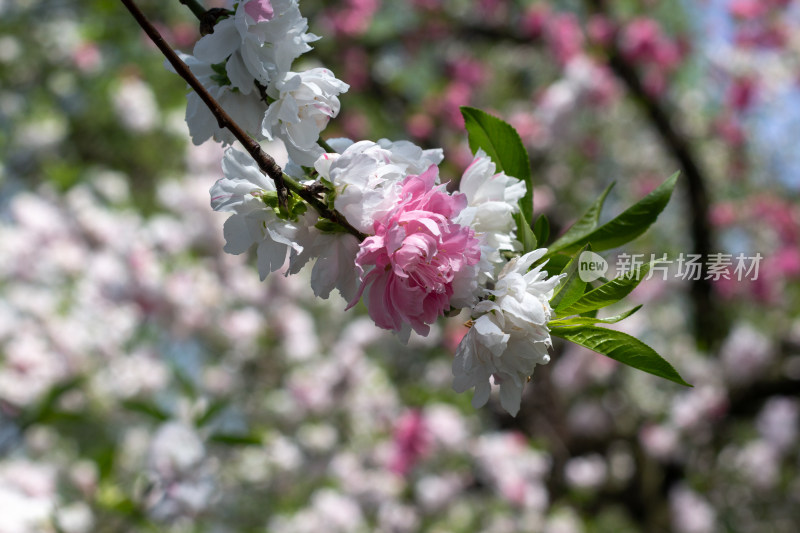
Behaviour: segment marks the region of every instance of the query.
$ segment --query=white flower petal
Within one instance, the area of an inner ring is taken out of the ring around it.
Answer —
[[[257,249],[257,261],[258,269],[262,282],[268,274],[281,268],[285,262],[287,256],[288,248],[286,245],[265,238],[259,245]]]
[[[491,391],[491,386],[488,380],[479,383],[475,385],[475,391],[471,403],[474,408],[479,408],[485,405],[488,401]]]
[[[246,221],[244,216],[238,214],[234,214],[225,221],[223,228],[223,232],[226,242],[224,248],[224,252],[236,255],[246,252],[251,246],[253,242],[247,227]]]
[[[227,18],[217,23],[214,27],[214,32],[204,36],[197,42],[193,50],[193,55],[198,59],[209,64],[213,64],[220,63],[224,60],[241,46],[241,37],[235,26],[233,18]]]
[[[520,407],[523,387],[509,380],[504,380],[500,386],[500,397],[501,405],[507,412],[513,416],[516,416],[519,411]]]

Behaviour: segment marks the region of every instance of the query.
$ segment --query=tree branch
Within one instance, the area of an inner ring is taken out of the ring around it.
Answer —
[[[196,17],[201,21],[206,12],[206,8],[202,5],[196,0],[179,0],[180,3],[188,7]]]
[[[632,97],[640,103],[648,118],[661,137],[667,149],[682,167],[690,210],[690,230],[693,247],[692,253],[701,254],[705,259],[712,251],[712,233],[709,221],[709,197],[706,185],[707,180],[697,160],[684,135],[678,131],[664,105],[647,92],[636,69],[623,57],[615,35],[606,49],[608,65],[614,73],[625,85]],[[690,289],[694,318],[695,336],[705,348],[712,348],[725,333],[723,315],[715,302],[710,281],[701,277],[693,282]],[[605,0],[586,0],[591,10],[609,16]]]
[[[159,49],[178,73],[200,97],[217,120],[220,127],[228,129],[254,159],[261,170],[275,182],[281,204],[285,206],[289,189],[311,205],[322,217],[338,224],[361,241],[365,239],[365,235],[350,225],[340,213],[331,209],[309,189],[303,186],[285,174],[272,157],[265,153],[257,141],[252,138],[230,117],[193,74],[189,68],[166,42],[158,31],[149,21],[132,0],[121,0],[140,26]]]

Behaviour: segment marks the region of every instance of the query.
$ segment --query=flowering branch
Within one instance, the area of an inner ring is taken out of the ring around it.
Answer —
[[[473,324],[460,343],[453,362],[454,391],[475,390],[472,403],[477,408],[488,401],[493,385],[499,385],[501,405],[513,416],[519,411],[523,387],[537,365],[548,363],[551,333],[678,384],[687,385],[674,368],[651,348],[628,335],[592,324],[617,322],[637,309],[610,319],[570,318],[617,302],[635,287],[648,266],[587,292],[585,281],[577,279],[577,259],[568,255],[589,248],[601,250],[629,242],[652,224],[668,201],[676,182],[677,174],[609,223],[597,228],[597,217],[584,221],[548,249],[538,247],[531,230],[532,214],[530,159],[517,131],[503,120],[473,108],[461,107],[474,159],[460,180],[458,192],[450,192],[440,183],[438,166],[445,157],[441,149],[424,150],[408,141],[341,141],[336,152],[318,135],[341,108],[337,95],[350,88],[324,67],[293,73],[290,64],[319,37],[310,33],[295,0],[281,4],[252,0],[237,4],[235,18],[223,18],[212,33],[204,35],[184,63],[131,0],[121,1],[190,87],[187,121],[195,144],[212,138],[229,144],[238,139],[250,155],[233,148],[226,149],[221,166],[225,175],[210,189],[212,209],[232,213],[223,226],[227,253],[242,254],[256,244],[258,268],[262,280],[288,263],[287,274],[296,274],[312,259],[311,288],[324,299],[336,288],[351,308],[363,299],[376,326],[395,331],[405,343],[411,334],[428,335],[431,323],[455,310],[469,309]],[[291,179],[261,147],[258,140],[277,137],[285,141],[290,161],[311,171],[315,181],[305,186]],[[545,260],[559,253],[567,264],[552,271],[544,270]],[[244,131],[258,131],[257,113],[263,112],[259,138]],[[198,118],[199,98],[211,111]],[[311,204],[325,220],[319,220],[301,200]],[[245,57],[260,58],[255,69]],[[266,91],[253,92],[253,85],[266,87]]]
[[[323,217],[337,224],[362,241],[367,237],[355,228],[337,211],[329,209],[314,191],[303,186],[284,173],[274,159],[261,149],[260,144],[246,133],[225,111],[194,75],[189,68],[166,42],[162,36],[132,0],[121,0],[143,30],[164,55],[180,76],[184,79],[203,101],[217,120],[219,127],[228,129],[242,145],[255,161],[260,169],[275,182],[279,201],[284,207],[287,203],[289,189],[309,204]],[[191,3],[187,5],[193,10]]]

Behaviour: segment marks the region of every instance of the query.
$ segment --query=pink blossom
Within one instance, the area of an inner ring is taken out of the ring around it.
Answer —
[[[713,125],[715,133],[720,136],[722,140],[732,147],[738,147],[744,144],[746,140],[746,134],[739,119],[730,114],[724,114],[716,119]]]
[[[601,15],[593,15],[588,20],[586,28],[587,35],[593,43],[604,45],[608,45],[612,40],[616,30],[613,22],[605,16]]]
[[[440,105],[440,112],[445,120],[454,127],[460,128],[464,128],[464,120],[460,110],[462,106],[469,105],[473,90],[471,85],[458,81],[454,81],[449,84],[445,90]]]
[[[354,46],[347,48],[344,52],[344,63],[345,73],[344,77],[348,82],[351,88],[356,91],[364,90],[368,85],[370,80],[369,63],[369,58],[363,48]]]
[[[758,0],[734,0],[729,4],[728,9],[731,15],[738,19],[754,19],[763,15],[768,7],[765,2]]]
[[[664,70],[652,69],[646,69],[643,80],[643,85],[646,92],[650,95],[656,97],[663,95],[667,88],[667,79]]]
[[[423,174],[407,176],[401,184],[400,204],[374,223],[374,234],[363,241],[356,259],[362,282],[357,295],[350,303],[348,308],[354,306],[364,292],[369,287],[365,300],[370,316],[379,327],[399,331],[405,338],[410,333],[409,326],[422,335],[428,335],[429,325],[450,308],[451,299],[461,299],[463,288],[477,274],[475,266],[480,258],[479,241],[475,238],[473,229],[456,224],[451,221],[466,205],[466,197],[461,194],[448,195],[443,186],[434,187],[439,168],[432,164]]]
[[[571,13],[559,13],[552,16],[548,22],[545,29],[546,33],[546,42],[551,52],[560,64],[564,65],[568,63],[570,59],[580,54],[584,43],[584,37],[577,17]]]
[[[102,60],[102,54],[97,44],[90,42],[85,42],[76,48],[72,55],[72,59],[78,69],[83,72],[91,72],[96,70],[101,66]]]
[[[641,62],[649,62],[653,60],[655,56],[663,36],[660,26],[657,21],[649,18],[636,18],[629,23],[624,29],[621,41],[621,46],[626,56],[630,59]]]
[[[722,202],[711,206],[709,217],[710,220],[713,225],[719,227],[725,227],[733,225],[737,220],[738,211],[737,206],[729,202]]]
[[[540,38],[543,33],[550,15],[550,10],[548,6],[540,3],[536,3],[529,8],[523,16],[520,23],[520,28],[523,34],[528,37],[533,39]]]
[[[394,428],[393,439],[393,455],[389,467],[391,471],[400,475],[405,475],[414,465],[418,460],[426,454],[430,447],[430,438],[422,412],[418,410],[411,410],[401,416]]]
[[[737,112],[742,112],[748,109],[754,102],[757,90],[757,80],[751,77],[744,76],[736,78],[728,89],[726,96],[726,105]]]
[[[380,6],[380,0],[347,0],[343,9],[333,12],[327,13],[328,23],[333,31],[339,34],[349,36],[357,36],[366,32],[376,12]]]
[[[449,65],[450,77],[458,81],[471,85],[480,85],[486,79],[487,75],[485,67],[480,61],[466,57],[459,57]]]
[[[541,138],[543,134],[542,129],[542,125],[535,115],[531,113],[523,111],[517,111],[509,117],[508,121],[519,134],[524,143],[529,144]]]
[[[408,118],[406,124],[406,128],[410,135],[418,139],[426,139],[434,133],[435,126],[430,116],[423,113],[416,113]]]
[[[268,21],[272,19],[274,15],[274,11],[272,6],[270,0],[251,0],[245,4],[244,9],[247,14],[257,23],[264,21]]]

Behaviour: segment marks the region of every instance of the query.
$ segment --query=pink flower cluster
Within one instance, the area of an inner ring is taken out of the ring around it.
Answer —
[[[732,0],[728,6],[729,12],[736,22],[735,35],[735,40],[738,45],[744,48],[784,48],[789,42],[790,27],[785,23],[791,17],[786,11],[790,8],[792,3],[788,0]]]
[[[654,96],[662,95],[667,88],[669,74],[676,70],[683,58],[684,52],[679,41],[671,38],[664,32],[659,22],[654,19],[645,17],[637,17],[624,27],[620,36],[620,46],[623,54],[643,71],[645,88]]]
[[[466,197],[462,194],[449,195],[442,186],[434,187],[439,172],[436,165],[432,165],[420,175],[409,175],[401,182],[400,203],[385,215],[374,222],[374,234],[363,241],[356,259],[356,265],[361,274],[362,283],[356,296],[350,303],[348,308],[353,307],[368,288],[366,300],[370,316],[379,327],[399,331],[403,337],[408,335],[410,327],[420,335],[428,335],[429,325],[450,308],[452,299],[462,299],[468,294],[477,274],[477,264],[480,259],[480,247],[472,229],[451,222],[466,206]]]
[[[369,27],[375,14],[380,6],[380,0],[346,0],[343,6],[326,12],[326,22],[332,32],[339,36],[357,37],[365,33]]]

